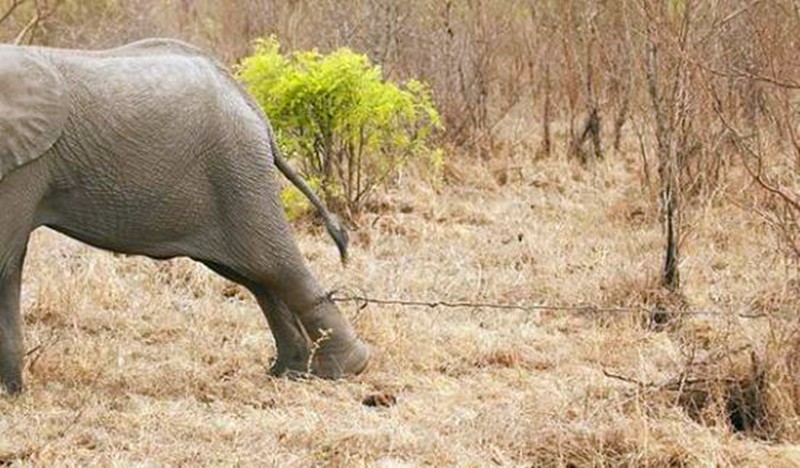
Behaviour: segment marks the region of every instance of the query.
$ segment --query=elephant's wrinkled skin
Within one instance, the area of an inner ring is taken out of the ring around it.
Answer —
[[[272,371],[277,374],[308,371],[328,379],[361,372],[368,362],[368,350],[305,266],[279,202],[273,167],[277,167],[296,184],[304,185],[277,153],[268,121],[221,65],[190,45],[171,40],[151,39],[104,51],[82,51],[0,45],[0,380],[9,394],[21,391],[23,343],[19,305],[21,272],[30,231],[44,225],[102,249],[163,259],[184,256],[200,261],[219,274],[248,288],[258,300],[276,340],[277,356]],[[322,206],[318,205],[343,255],[347,241]]]

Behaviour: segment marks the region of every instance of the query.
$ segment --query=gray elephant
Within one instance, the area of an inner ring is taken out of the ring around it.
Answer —
[[[276,340],[277,356],[271,372],[278,375],[308,371],[323,378],[337,378],[363,371],[370,357],[367,348],[306,267],[284,215],[273,170],[275,166],[307,195],[319,210],[344,259],[346,254],[346,234],[309,189],[278,153],[268,120],[250,97],[220,63],[193,46],[175,40],[151,39],[104,51],[87,51],[0,45],[0,380],[9,394],[22,390],[23,343],[20,310],[21,273],[30,232],[44,225],[87,243],[111,251],[162,259],[183,256],[197,260],[219,274],[246,287],[256,296]]]

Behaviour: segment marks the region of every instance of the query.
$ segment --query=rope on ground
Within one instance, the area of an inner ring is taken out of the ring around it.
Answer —
[[[463,308],[501,310],[510,310],[526,312],[546,311],[561,312],[607,314],[620,314],[637,313],[686,315],[723,316],[751,319],[769,317],[764,313],[729,313],[718,310],[682,310],[668,311],[658,306],[631,306],[627,307],[619,306],[600,306],[592,304],[533,304],[523,305],[487,302],[458,301],[438,300],[431,301],[399,298],[375,298],[361,292],[355,293],[342,290],[334,290],[327,294],[328,298],[334,302],[341,303],[355,303],[358,309],[362,310],[371,305],[392,305],[404,307],[424,307],[432,309],[443,308],[452,309]]]

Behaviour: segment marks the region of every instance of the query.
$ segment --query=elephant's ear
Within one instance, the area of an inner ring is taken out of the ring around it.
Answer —
[[[60,135],[66,123],[68,111],[64,84],[59,73],[42,58],[17,47],[0,47],[0,180],[17,168],[38,158],[52,146]]]

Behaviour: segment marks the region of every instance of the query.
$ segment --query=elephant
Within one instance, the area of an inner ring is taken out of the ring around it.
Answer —
[[[267,116],[224,65],[203,50],[175,39],[146,39],[107,50],[80,50],[0,44],[0,382],[9,395],[22,391],[23,336],[20,307],[21,274],[31,231],[43,225],[90,245],[113,252],[162,259],[187,256],[229,280],[241,284],[255,296],[276,342],[276,356],[270,370],[276,376],[299,373],[334,379],[362,373],[370,359],[370,351],[310,271],[295,242],[278,195],[275,167],[309,198],[322,217],[344,260],[347,253],[347,233],[280,154]]]

